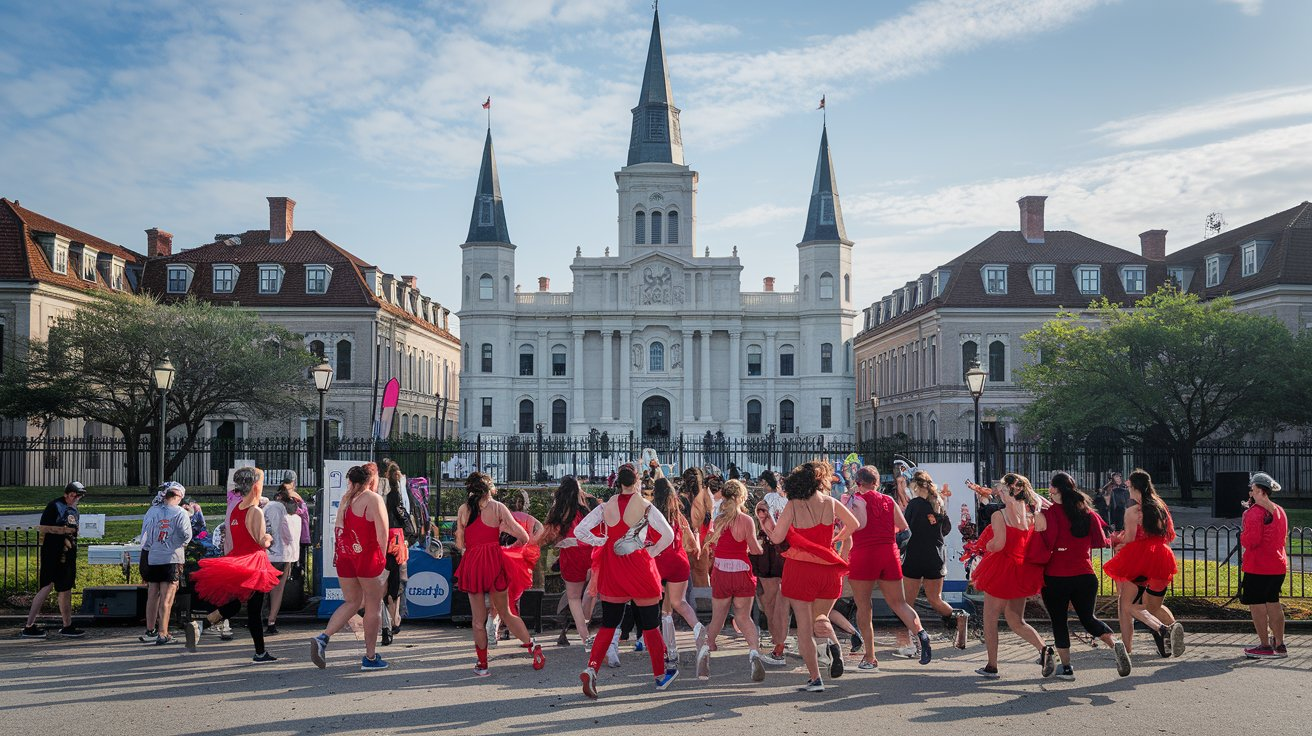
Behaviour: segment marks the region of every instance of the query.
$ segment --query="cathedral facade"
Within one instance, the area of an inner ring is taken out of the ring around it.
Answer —
[[[573,256],[571,292],[552,292],[543,278],[537,292],[516,292],[515,249],[507,227],[490,130],[487,137],[468,235],[462,249],[462,305],[459,313],[462,350],[460,431],[463,436],[522,434],[586,435],[592,430],[655,439],[720,432],[732,437],[779,433],[846,437],[853,433],[853,413],[851,241],[846,238],[827,138],[823,130],[804,234],[798,245],[797,285],[793,291],[774,291],[774,278],[766,278],[761,291],[743,291],[738,250],[728,257],[698,254],[696,200],[699,174],[685,163],[678,108],[674,105],[661,39],[659,16],[655,16],[626,165],[615,173],[618,197],[617,242],[600,257]]]

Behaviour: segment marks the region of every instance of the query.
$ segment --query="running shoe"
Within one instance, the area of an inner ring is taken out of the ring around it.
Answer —
[[[633,652],[638,653],[645,651],[645,647],[642,638],[638,638],[635,642]]]
[[[163,636],[159,636],[154,642],[154,644],[162,646],[176,644],[178,639],[170,635],[165,635]]]
[[[621,665],[616,641],[613,638],[607,651],[607,666],[611,668],[619,668]]]
[[[693,632],[695,649],[699,651],[702,647],[707,645],[706,636],[706,628],[701,622],[697,622],[694,627]]]
[[[843,675],[844,671],[843,655],[840,647],[835,642],[830,642],[827,646],[830,659],[829,670],[831,678],[837,679]]]
[[[1067,664],[1068,665],[1061,665],[1057,670],[1056,675],[1057,679],[1069,681],[1075,681],[1075,674],[1072,666]]]
[[[390,665],[377,652],[372,659],[368,657],[362,657],[360,670],[365,672],[372,671],[379,671],[387,669]]]
[[[810,680],[804,685],[798,688],[799,691],[810,692],[822,692],[825,690],[825,686],[821,678],[817,678],[813,680]]]
[[[932,648],[930,638],[926,631],[922,629],[917,634],[920,651],[919,663],[924,666],[932,661]]]
[[[914,645],[906,645],[908,646],[899,647],[893,650],[893,653],[897,656],[910,659],[918,657],[918,648]]]
[[[389,628],[383,628],[380,633],[380,645],[385,646],[391,645],[393,641],[393,636]]]
[[[864,642],[859,632],[853,632],[850,638],[850,642],[851,646],[850,651],[852,653],[858,653],[863,649]]]
[[[85,631],[70,625],[61,628],[58,632],[60,636],[67,638],[82,638],[86,635]]]
[[[672,668],[667,667],[663,675],[655,680],[655,688],[662,691],[667,689],[674,681],[677,677],[679,673],[677,667]]]
[[[276,624],[270,623],[265,626],[264,635],[275,635],[279,633]],[[390,634],[389,637],[390,640]]]
[[[761,659],[764,664],[775,666],[783,666],[787,664],[784,654],[782,653],[777,654],[772,651],[767,653],[761,654]]]
[[[216,625],[204,629],[203,634],[218,635],[222,638],[226,635],[226,640],[231,639],[232,630],[230,622],[225,618]]]
[[[1163,625],[1160,630],[1150,630],[1150,634],[1153,638],[1155,644],[1159,653],[1162,658],[1167,658],[1171,657],[1170,644],[1168,637],[1169,633],[1168,627]]]
[[[710,676],[710,649],[708,645],[703,645],[697,650],[695,667],[696,675],[699,680],[708,680]]]
[[[765,677],[765,670],[759,651],[754,650],[749,653],[749,661],[750,677],[753,682],[762,682]]]
[[[1044,646],[1040,653],[1039,662],[1042,677],[1049,678],[1053,676],[1056,666],[1056,660],[1054,648],[1050,646]]]
[[[35,625],[30,626],[26,626],[20,634],[20,638],[33,639],[43,639],[47,638],[47,633],[45,629]]]
[[[863,659],[858,665],[857,669],[862,672],[875,673],[879,673],[879,666],[877,661],[872,661]]]
[[[1287,647],[1285,644],[1281,644],[1274,647],[1274,651],[1276,658],[1288,658],[1288,653]]]
[[[1116,662],[1118,675],[1122,677],[1129,675],[1132,668],[1130,657],[1124,643],[1120,641],[1114,642],[1113,651]]]
[[[532,656],[533,668],[535,670],[540,670],[544,668],[546,663],[545,655],[540,644],[533,642],[530,651]]]
[[[1276,653],[1273,647],[1266,645],[1260,645],[1253,647],[1245,648],[1244,653],[1247,658],[1254,659],[1271,659],[1276,657]]]
[[[590,650],[593,645],[595,641],[595,635],[589,636],[584,640],[584,647]]]
[[[1184,653],[1186,648],[1185,638],[1185,630],[1183,625],[1177,621],[1169,627],[1170,647],[1171,657],[1179,657]]]
[[[964,651],[967,645],[969,618],[969,614],[963,610],[957,610],[954,615],[956,622],[956,632],[955,647]]]
[[[991,668],[987,666],[975,669],[976,674],[986,679],[1000,679],[1000,672],[995,668]]]
[[[219,631],[220,641],[231,641],[234,637],[234,635],[230,623],[224,621],[224,627]]]
[[[490,674],[490,670],[487,665],[477,662],[476,663],[473,670],[475,675],[478,677],[488,677]]]
[[[251,658],[253,663],[269,663],[277,661],[277,658],[270,653],[266,651],[255,655]]]
[[[137,638],[140,643],[152,644],[159,638],[157,629],[149,629]]]
[[[326,649],[330,639],[325,635],[321,634],[310,641],[311,645],[310,656],[316,667],[323,670],[326,666]]]
[[[185,640],[185,647],[187,651],[192,652],[197,651],[197,646],[201,636],[201,623],[198,621],[188,621],[183,624]]]
[[[598,698],[598,693],[596,687],[596,682],[597,672],[592,668],[588,666],[580,675],[583,694],[587,697],[594,700]]]

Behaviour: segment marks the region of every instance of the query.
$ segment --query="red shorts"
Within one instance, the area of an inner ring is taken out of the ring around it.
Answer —
[[[592,548],[584,545],[576,547],[562,549],[559,556],[560,576],[565,582],[574,583],[583,583],[586,579],[591,567]]]
[[[745,598],[753,598],[756,593],[756,579],[751,571],[728,572],[712,567],[711,574],[712,599]]]
[[[370,555],[339,555],[335,562],[339,578],[378,578],[383,572],[386,565],[386,559],[381,550],[377,550],[376,554]]]
[[[820,564],[792,559],[785,559],[780,592],[787,598],[798,601],[809,602],[821,599],[839,599],[842,595],[844,571],[840,566]]]
[[[685,553],[681,549],[672,553],[668,549],[656,558],[657,569],[663,583],[685,583],[689,581],[691,572],[690,563]]]
[[[853,548],[851,552],[849,579],[859,581],[897,581],[903,578],[900,555],[895,543]]]

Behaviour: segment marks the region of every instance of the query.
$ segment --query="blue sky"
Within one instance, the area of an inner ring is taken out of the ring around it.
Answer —
[[[570,288],[568,264],[576,246],[591,256],[616,243],[614,173],[623,163],[650,25],[650,3],[615,0],[458,0],[422,3],[288,2],[56,2],[0,6],[0,194],[66,223],[142,251],[149,226],[172,231],[178,248],[208,242],[214,233],[268,227],[266,195],[295,198],[297,229],[314,229],[387,271],[418,275],[423,292],[458,309],[459,246],[466,234],[485,124],[482,99],[493,97],[492,125],[520,285],[530,291],[544,274],[558,291]],[[1016,198],[1045,193],[1048,229],[1068,229],[1135,250],[1139,231],[1166,227],[1170,251],[1201,240],[1205,215],[1217,210],[1234,226],[1312,197],[1312,60],[1307,50],[1312,4],[1301,0],[923,0],[919,2],[664,2],[661,14],[675,103],[681,107],[686,161],[699,172],[698,247],[724,256],[736,245],[744,262],[743,286],[754,291],[767,274],[791,289],[821,126],[816,102],[826,94],[835,169],[854,255],[855,297],[863,306],[998,231],[1017,228]]]

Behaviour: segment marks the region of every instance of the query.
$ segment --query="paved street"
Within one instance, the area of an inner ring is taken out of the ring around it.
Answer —
[[[881,673],[870,675],[851,670],[822,695],[795,692],[804,677],[788,668],[771,668],[763,685],[750,683],[742,640],[723,640],[708,684],[692,679],[690,655],[684,652],[684,676],[666,694],[652,691],[647,656],[624,649],[622,669],[602,671],[600,702],[583,699],[576,676],[585,661],[583,647],[547,645],[548,666],[535,673],[522,652],[505,644],[491,652],[492,677],[474,678],[468,629],[411,625],[385,653],[393,667],[384,673],[359,673],[359,648],[349,633],[334,638],[328,671],[317,671],[308,660],[309,626],[287,626],[270,641],[270,650],[282,660],[272,665],[250,665],[250,644],[241,628],[232,643],[205,636],[200,653],[138,645],[134,628],[93,629],[87,640],[36,642],[16,640],[16,628],[0,631],[5,668],[0,676],[0,705],[7,734],[193,734],[421,733],[549,735],[565,733],[632,734],[643,724],[660,723],[694,733],[835,734],[870,729],[908,733],[1116,733],[1213,734],[1243,732],[1292,733],[1312,711],[1312,639],[1293,637],[1289,660],[1251,663],[1236,656],[1250,634],[1190,634],[1188,652],[1180,659],[1160,660],[1144,636],[1130,677],[1117,678],[1109,654],[1075,644],[1076,682],[1040,679],[1030,650],[1004,632],[1003,680],[983,684],[972,672],[984,662],[983,646],[975,642],[963,653],[941,646],[942,656],[926,668],[880,649]]]

